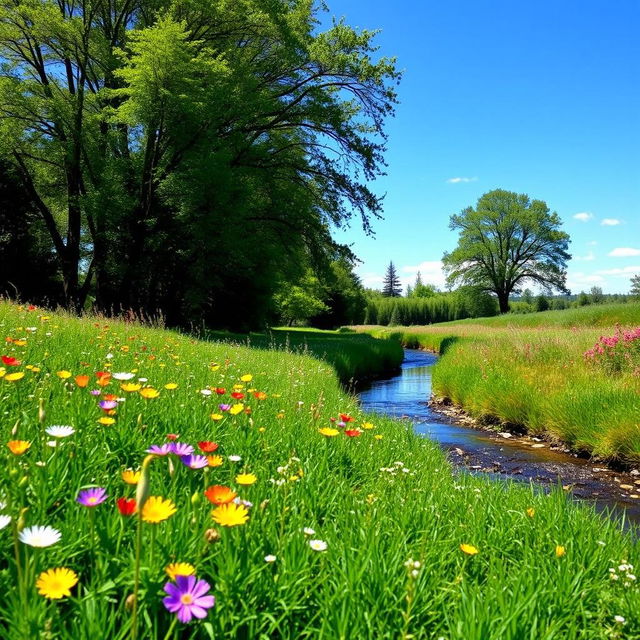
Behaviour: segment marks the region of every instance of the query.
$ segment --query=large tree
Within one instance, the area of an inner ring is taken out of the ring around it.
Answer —
[[[400,297],[402,293],[402,286],[398,276],[397,271],[393,262],[390,262],[387,268],[383,281],[382,295],[386,297]]]
[[[494,190],[481,196],[475,208],[470,207],[450,218],[450,229],[460,233],[457,247],[452,251],[444,254],[443,261],[448,283],[452,285],[458,283],[473,286],[496,295],[501,313],[509,311],[509,295],[518,292],[525,283],[536,283],[546,291],[556,289],[566,293],[566,264],[571,256],[567,251],[570,240],[568,234],[560,230],[561,220],[543,201],[530,199],[527,195],[501,190]]]

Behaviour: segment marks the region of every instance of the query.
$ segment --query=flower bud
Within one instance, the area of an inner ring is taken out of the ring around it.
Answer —
[[[149,496],[150,490],[149,467],[155,456],[151,454],[144,459],[141,470],[141,474],[136,489],[136,508],[138,513],[141,513],[144,504]]]
[[[220,541],[221,537],[219,531],[214,528],[210,528],[205,531],[205,541],[211,544]]]
[[[136,595],[132,593],[128,596],[127,597],[125,601],[125,608],[127,612],[131,612],[133,609],[134,605],[136,601]]]
[[[40,398],[39,400],[39,404],[38,419],[40,424],[43,425],[45,420],[46,415],[44,407],[44,398]]]

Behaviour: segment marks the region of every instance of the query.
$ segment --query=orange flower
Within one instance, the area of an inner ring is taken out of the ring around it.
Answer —
[[[234,500],[237,495],[235,491],[228,487],[220,485],[214,485],[206,489],[204,493],[208,500],[212,503],[218,505],[228,504]]]
[[[11,452],[15,455],[20,455],[27,451],[31,445],[30,441],[14,440],[8,442],[7,445]]]
[[[208,466],[213,467],[217,467],[222,465],[223,464],[223,460],[222,456],[218,455],[209,455],[211,456],[207,456]]]
[[[75,380],[76,385],[81,388],[87,387],[88,384],[90,379],[88,375],[77,375],[74,380]]]

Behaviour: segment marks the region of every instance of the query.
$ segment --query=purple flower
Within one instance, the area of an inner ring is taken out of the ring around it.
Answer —
[[[180,456],[180,460],[187,466],[192,469],[199,469],[208,466],[208,461],[206,457],[202,455],[186,455]]]
[[[94,396],[97,396],[101,395],[101,391],[97,389],[95,389],[90,391],[90,394]]]
[[[179,621],[185,623],[189,622],[194,617],[202,619],[206,617],[207,613],[206,609],[213,607],[215,603],[215,598],[211,595],[206,595],[211,586],[204,580],[199,580],[193,575],[186,576],[176,575],[176,584],[169,582],[165,584],[164,589],[168,596],[163,599],[163,603],[169,612],[176,613]]]
[[[219,404],[219,409],[222,411],[228,411],[231,407],[231,405],[229,404]]]
[[[108,496],[106,494],[106,489],[98,487],[80,491],[76,499],[77,502],[86,507],[94,507],[100,504],[106,500]]]
[[[193,454],[194,450],[193,446],[185,443],[175,442],[169,443],[170,452],[178,456],[188,456]]]
[[[110,410],[115,409],[118,405],[117,401],[111,400],[103,400],[99,402],[99,406],[104,410]]]
[[[149,453],[154,454],[160,456],[165,456],[172,453],[171,443],[165,443],[161,445],[152,445],[146,450],[148,454]]]

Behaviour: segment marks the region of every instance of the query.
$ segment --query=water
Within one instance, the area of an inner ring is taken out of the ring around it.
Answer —
[[[476,429],[461,423],[460,418],[451,417],[433,409],[428,403],[431,393],[431,371],[438,357],[430,353],[407,349],[400,373],[393,377],[372,382],[359,392],[362,408],[367,411],[411,420],[417,432],[435,441],[447,451],[451,462],[472,472],[497,475],[548,486],[561,484],[569,494],[577,498],[593,500],[599,510],[610,511],[615,515],[625,514],[627,520],[640,523],[640,474],[614,471],[601,464],[579,457],[564,449],[526,436],[506,438],[496,432]]]

